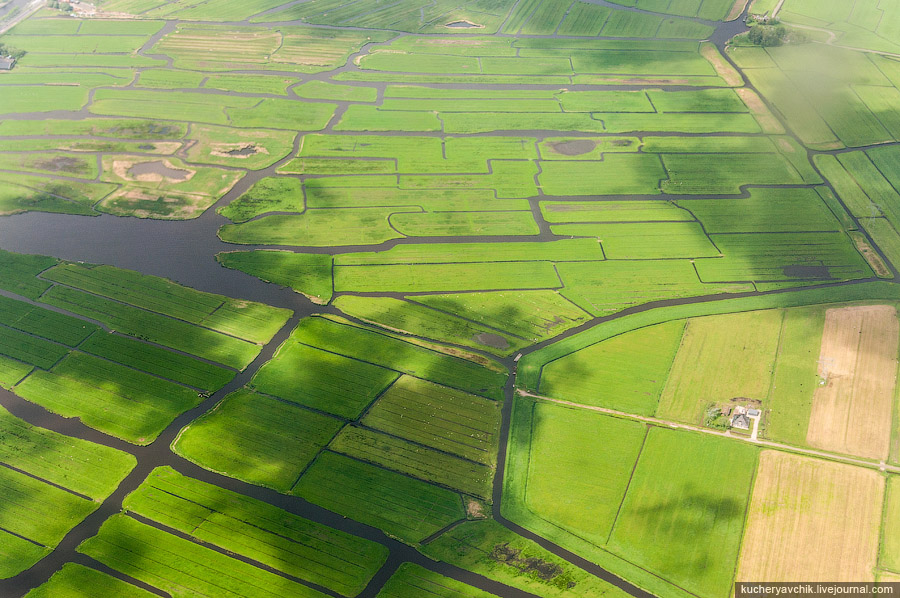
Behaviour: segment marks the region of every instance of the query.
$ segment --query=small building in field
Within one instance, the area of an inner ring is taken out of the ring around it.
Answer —
[[[749,408],[746,413],[749,418],[758,417],[761,415],[761,411],[758,409],[753,408]]]
[[[0,57],[0,70],[4,70],[8,71],[12,69],[16,62],[16,59],[11,57]]]

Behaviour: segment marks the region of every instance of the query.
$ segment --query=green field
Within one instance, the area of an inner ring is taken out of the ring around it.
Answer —
[[[285,491],[291,488],[307,465],[341,427],[342,421],[247,390],[240,390],[229,395],[210,412],[193,422],[180,433],[173,446],[177,453],[205,467],[239,479]]]
[[[533,404],[532,443],[529,459],[528,483],[525,502],[535,515],[599,545],[607,543],[647,432],[646,427],[638,422],[619,419],[549,403],[539,402]]]
[[[581,350],[544,365],[539,391],[544,395],[578,403],[645,415],[654,415],[680,343],[685,326],[683,322],[672,322],[629,332]],[[604,364],[600,369],[595,364]]]
[[[722,439],[652,428],[649,433],[610,538],[609,549],[700,596],[728,596],[731,589],[757,455],[756,448]]]
[[[123,598],[149,598],[155,594],[120,580],[105,573],[74,563],[66,563],[58,572],[54,573],[50,580],[26,594],[30,598],[88,598],[99,595],[117,596]]]
[[[252,387],[259,392],[301,405],[349,419],[357,418],[399,375],[394,371],[289,340],[279,348],[276,355],[259,370],[252,380]]]
[[[411,563],[403,563],[389,580],[378,594],[376,598],[418,598],[422,596],[432,596],[436,598],[491,598],[496,595],[478,589]]]
[[[322,453],[294,487],[292,493],[335,512],[381,529],[410,543],[416,543],[450,524],[466,518],[463,503],[458,493],[327,451]]]
[[[105,565],[161,590],[189,595],[216,594],[273,598],[289,595],[301,598],[317,598],[325,595],[306,586],[203,546],[139,522],[125,515],[115,515],[105,522],[97,535],[87,540],[79,546],[78,550]]]
[[[685,324],[683,337],[661,396],[657,416],[662,418],[699,424],[707,405],[725,403],[735,398],[762,400],[768,395],[784,313],[779,310],[771,310],[691,319]],[[741,336],[733,335],[733,330],[741,330]],[[697,368],[698,363],[704,364],[702,368]]]
[[[387,558],[387,549],[377,544],[351,536],[312,522],[267,504],[179,474],[170,468],[155,469],[138,489],[127,497],[123,505],[126,512],[132,512],[189,535],[193,538],[245,556],[282,572],[323,586],[347,596],[358,594]]]

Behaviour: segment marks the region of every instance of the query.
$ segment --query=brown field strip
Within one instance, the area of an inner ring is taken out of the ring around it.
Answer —
[[[819,361],[819,376],[827,381],[815,391],[807,438],[808,445],[821,449],[876,459],[887,459],[890,443],[893,401],[897,370],[898,337],[900,333],[895,307],[883,306],[858,306],[827,310]]]
[[[874,470],[768,450],[761,453],[736,580],[773,582],[796,581],[874,581],[885,483],[883,476]]]

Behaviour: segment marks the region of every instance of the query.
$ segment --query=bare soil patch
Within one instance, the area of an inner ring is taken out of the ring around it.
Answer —
[[[582,155],[591,152],[596,148],[596,144],[594,141],[586,139],[576,139],[567,141],[559,142],[551,144],[551,148],[557,153],[569,156]]]
[[[825,383],[816,389],[807,435],[808,444],[821,449],[881,460],[888,456],[890,442],[892,411],[897,369],[898,340],[900,333],[896,310],[893,306],[877,305],[873,306],[858,306],[827,310],[819,360],[819,375]]]
[[[475,335],[474,340],[479,343],[494,348],[501,349],[505,349],[509,347],[508,341],[503,337],[499,335],[490,333],[480,333]]]
[[[195,175],[196,171],[177,167],[167,160],[159,160],[147,162],[139,158],[113,160],[113,173],[125,180],[148,182],[159,182],[166,181],[175,183],[190,180]]]
[[[703,44],[699,52],[705,59],[709,61],[717,73],[729,86],[738,87],[742,86],[744,82],[741,76],[719,53],[715,46],[708,44]]]
[[[736,581],[799,582],[874,581],[873,570],[876,564],[885,480],[877,471],[775,451],[768,450],[761,453]]]

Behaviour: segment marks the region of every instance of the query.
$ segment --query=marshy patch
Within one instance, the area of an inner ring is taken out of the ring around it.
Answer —
[[[83,160],[69,156],[55,156],[52,158],[42,160],[36,164],[39,169],[52,172],[79,173],[88,171],[86,165]]]
[[[791,278],[826,279],[830,279],[831,277],[828,267],[819,265],[791,265],[785,266],[782,270],[784,275]]]
[[[466,20],[458,20],[445,24],[445,27],[454,29],[459,28],[469,29],[472,28],[483,28],[484,25],[479,24]]]
[[[505,337],[496,334],[483,332],[475,335],[474,340],[479,343],[486,346],[498,349],[506,349],[509,347],[509,343]]]
[[[583,155],[592,151],[596,148],[596,142],[588,139],[575,139],[561,142],[552,143],[550,147],[557,153],[564,155],[571,156]]]

